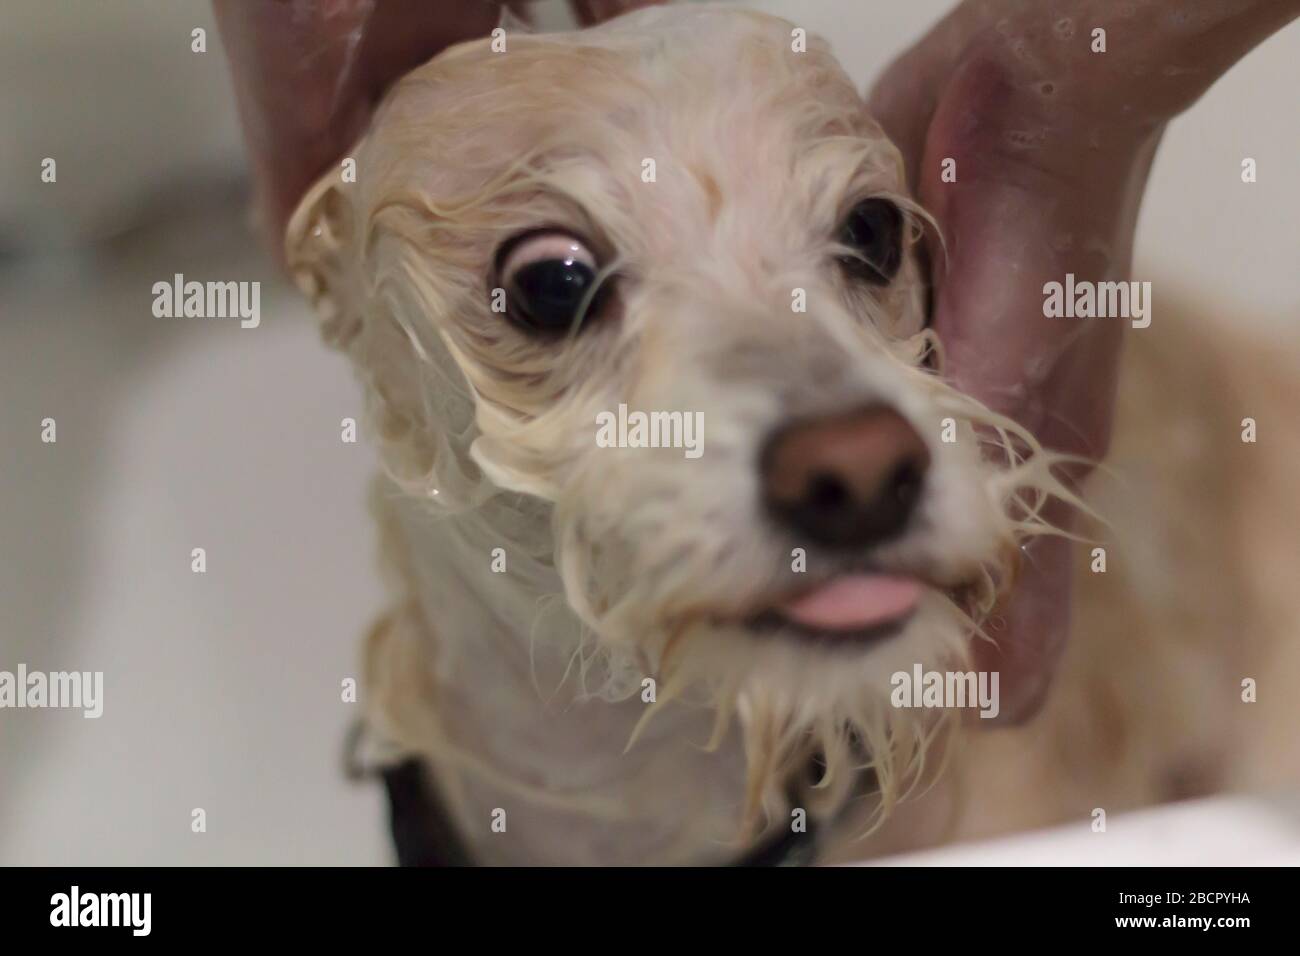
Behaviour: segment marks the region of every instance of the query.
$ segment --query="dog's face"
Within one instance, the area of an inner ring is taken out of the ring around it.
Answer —
[[[372,388],[389,468],[439,489],[438,507],[469,507],[497,489],[525,493],[551,512],[557,570],[570,605],[608,648],[633,654],[645,672],[709,690],[724,708],[735,704],[781,762],[813,734],[831,759],[851,738],[888,733],[890,674],[938,665],[970,639],[969,613],[987,599],[1026,515],[1008,513],[1023,471],[987,462],[972,424],[992,419],[928,368],[922,279],[916,253],[924,218],[906,197],[901,161],[822,42],[801,43],[787,22],[734,9],[670,8],[644,11],[577,35],[506,37],[504,52],[487,40],[456,47],[410,75],[393,91],[356,154],[357,183],[330,174],[309,194],[290,227],[289,260],[326,317],[329,334],[350,351]]]

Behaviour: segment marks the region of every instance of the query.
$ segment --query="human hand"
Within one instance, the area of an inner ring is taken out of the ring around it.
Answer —
[[[1166,123],[1194,101],[1243,54],[1300,13],[1296,0],[1251,0],[1218,6],[1127,0],[966,0],[884,73],[870,94],[870,109],[904,154],[912,190],[940,224],[948,256],[934,250],[934,325],[945,349],[945,372],[958,387],[1026,426],[1049,448],[1097,461],[1107,449],[1117,376],[1122,320],[1045,318],[1043,285],[1047,282],[1128,280],[1138,210],[1154,154]],[[1070,607],[1070,545],[1063,537],[1043,537],[1029,544],[1016,587],[988,624],[997,646],[976,642],[978,668],[1001,672],[1002,721],[1019,722],[1038,710],[1066,640]],[[1047,514],[1059,527],[1069,527],[1070,513],[1058,506]],[[953,160],[954,182],[941,178],[945,160]],[[1099,52],[1095,28],[1105,30],[1105,52]],[[1087,470],[1076,466],[1068,477],[1077,483]]]
[[[277,257],[281,255],[280,241],[287,220],[309,186],[332,163],[337,162],[364,131],[376,106],[391,83],[450,45],[489,34],[500,23],[503,4],[486,0],[319,0],[293,3],[214,0],[214,9],[231,71],[266,234]],[[659,0],[570,0],[581,23],[592,24]]]

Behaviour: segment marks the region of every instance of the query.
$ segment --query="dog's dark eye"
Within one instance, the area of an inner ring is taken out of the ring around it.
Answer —
[[[850,212],[841,229],[839,242],[855,254],[842,256],[841,261],[849,274],[871,284],[884,285],[893,279],[901,265],[904,216],[895,204],[885,199],[870,198],[861,202]]]
[[[570,330],[596,309],[598,270],[596,258],[581,241],[563,232],[549,231],[523,235],[507,244],[499,255],[498,275],[505,294],[507,314],[515,323],[535,332],[562,333]]]

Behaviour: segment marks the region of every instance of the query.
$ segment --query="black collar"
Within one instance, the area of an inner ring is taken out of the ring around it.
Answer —
[[[432,780],[419,760],[410,759],[381,770],[390,803],[390,825],[399,865],[403,867],[432,867],[473,866],[474,862],[457,833]],[[790,866],[810,866],[815,860],[817,847],[816,830],[810,821],[806,832],[794,832],[792,828],[778,833],[769,840],[748,852],[732,865],[747,867]]]

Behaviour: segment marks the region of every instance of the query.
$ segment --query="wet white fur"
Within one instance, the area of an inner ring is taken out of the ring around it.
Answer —
[[[929,347],[914,255],[888,290],[864,290],[847,284],[835,262],[838,225],[857,200],[888,195],[909,210],[913,243],[926,220],[905,198],[900,159],[820,40],[796,54],[786,21],[722,7],[645,10],[579,34],[509,37],[505,54],[477,41],[446,52],[396,86],[356,151],[358,183],[328,173],[305,198],[289,228],[288,252],[295,275],[322,315],[327,337],[351,355],[368,389],[387,478],[377,493],[388,560],[396,567],[397,608],[371,641],[370,714],[387,738],[431,761],[474,853],[485,862],[668,862],[728,860],[767,825],[786,825],[788,783],[818,747],[829,761],[824,786],[793,797],[825,820],[839,815],[862,758],[850,746],[849,729],[867,743],[880,785],[866,816],[890,807],[920,772],[932,727],[888,706],[889,674],[960,659],[975,630],[970,619],[936,588],[902,635],[868,649],[821,649],[727,625],[825,568],[814,549],[768,522],[760,508],[756,457],[766,435],[791,419],[881,402],[899,408],[929,444],[934,464],[915,528],[874,556],[882,565],[918,573],[945,587],[971,581],[984,611],[1020,538],[1043,529],[1032,512],[1054,483],[1033,444],[919,365]],[[615,312],[565,343],[537,343],[489,310],[490,265],[497,245],[522,229],[557,224],[590,237],[620,279]],[[676,450],[598,448],[595,416],[623,403],[634,409],[703,411],[707,439],[704,457],[688,461]],[[989,437],[1017,450],[1010,469],[980,448]],[[808,549],[808,574],[792,572],[792,548]],[[490,831],[493,809],[507,810],[507,834]],[[657,704],[642,702],[643,678],[657,680]],[[956,443],[940,441],[946,417],[959,423]],[[791,311],[793,289],[806,290],[807,313]],[[505,549],[507,572],[491,571],[493,548]],[[655,159],[656,183],[642,182],[643,159]]]

